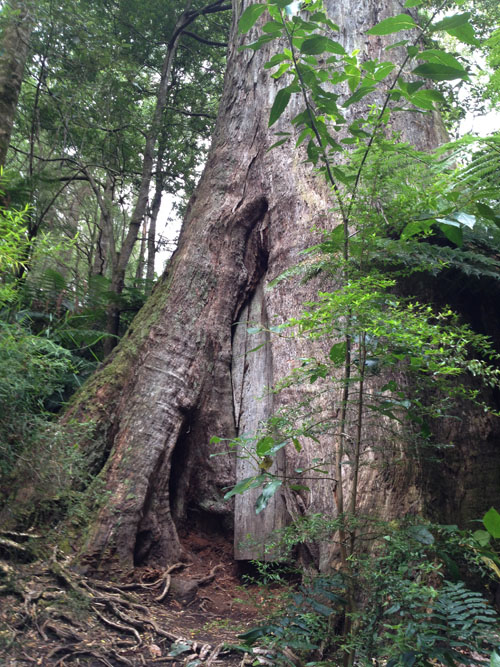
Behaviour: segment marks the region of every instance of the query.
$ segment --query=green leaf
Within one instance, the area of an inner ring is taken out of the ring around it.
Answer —
[[[249,354],[257,351],[263,347],[267,345],[267,342],[264,342],[245,352],[245,354]]]
[[[263,33],[266,33],[277,37],[282,33],[283,29],[281,24],[276,21],[272,20],[267,22],[262,28]]]
[[[455,37],[460,41],[468,44],[479,45],[480,41],[475,37],[474,28],[469,22],[470,12],[466,12],[461,14],[457,14],[450,17],[446,17],[433,26],[432,27],[432,31],[443,30]]]
[[[180,642],[176,642],[172,647],[167,656],[175,657],[192,649],[192,642],[186,643]]]
[[[460,41],[467,44],[479,46],[482,43],[475,36],[474,30],[471,24],[468,23],[446,32],[455,37]]]
[[[291,96],[291,92],[289,88],[282,88],[277,94],[270,112],[269,127],[271,127],[280,117],[283,113],[287,106],[290,100]]]
[[[275,442],[273,436],[265,436],[258,441],[256,445],[256,452],[259,457],[263,457],[269,453],[273,447]]]
[[[371,135],[367,132],[359,127],[359,123],[355,122],[355,123],[351,124],[348,129],[351,134],[356,137],[363,138],[370,138]]]
[[[240,34],[248,32],[254,25],[262,14],[266,11],[267,7],[266,4],[252,4],[244,11],[238,23],[238,30]]]
[[[417,654],[412,651],[410,652],[405,652],[402,657],[402,661],[403,667],[413,667],[417,659]]]
[[[302,144],[303,142],[307,137],[312,138],[315,136],[313,130],[310,128],[305,128],[300,134],[296,142],[296,148]]]
[[[385,50],[388,51],[401,46],[405,46],[408,42],[408,40],[404,39],[406,40],[401,40],[385,47]]]
[[[363,86],[360,88],[344,102],[342,106],[346,108],[351,105],[361,100],[362,98],[371,93],[375,90],[375,87],[370,85],[371,86]]]
[[[306,492],[310,491],[310,487],[304,486],[306,485],[296,484],[290,484],[289,487],[291,490],[296,491],[306,491]]]
[[[280,442],[276,442],[272,436],[266,435],[258,441],[255,447],[255,450],[258,456],[262,458],[271,454],[275,454],[286,445],[287,440]]]
[[[347,78],[349,89],[352,93],[356,89],[360,81],[361,77],[361,71],[356,65],[352,64],[347,64],[344,69],[344,72]]]
[[[476,530],[473,534],[474,539],[480,544],[480,546],[484,547],[488,545],[491,539],[491,535],[489,532],[482,530]]]
[[[335,364],[339,364],[344,362],[345,358],[346,350],[347,345],[345,341],[334,344],[330,349],[329,354],[330,360]]]
[[[490,220],[495,221],[500,221],[500,216],[497,216],[496,212],[489,206],[481,202],[477,202],[476,207],[480,215]]]
[[[467,73],[465,70],[447,66],[436,63],[426,63],[415,68],[412,73],[416,75],[436,81],[443,81],[459,79],[467,80],[469,78]]]
[[[345,55],[345,50],[340,43],[321,35],[314,35],[307,38],[302,42],[300,49],[301,53],[309,55],[317,55],[325,52],[332,53],[339,55]]]
[[[430,228],[436,221],[432,219],[428,219],[426,220],[418,220],[412,221],[407,224],[403,230],[401,234],[401,239],[405,240],[419,234],[423,233],[428,232]]]
[[[500,657],[499,653],[495,650],[494,650],[491,655],[490,660],[490,667],[500,667]]]
[[[407,8],[411,8],[419,6],[422,4],[423,0],[406,0],[404,7]]]
[[[355,179],[355,175],[349,174],[339,167],[331,167],[331,171],[336,178],[338,180],[346,185],[350,185]]]
[[[381,391],[383,392],[389,390],[393,392],[397,391],[398,387],[395,381],[394,380],[390,380],[389,382],[382,387],[381,386]]]
[[[282,145],[288,141],[288,137],[287,137],[277,141],[268,148],[267,151],[269,151]]]
[[[260,627],[253,628],[237,636],[237,637],[244,640],[250,644],[263,637],[269,634],[273,631],[274,627],[272,626],[258,626]]]
[[[307,155],[309,160],[315,165],[317,161],[319,156],[319,150],[315,144],[314,140],[312,139],[308,142],[307,147]]]
[[[278,79],[291,67],[291,63],[283,63],[279,66],[278,70],[271,75],[272,78],[277,80]]]
[[[409,534],[417,541],[425,545],[430,545],[434,543],[435,539],[428,529],[424,526],[413,526],[408,529]]]
[[[430,62],[439,63],[465,72],[465,70],[461,63],[452,55],[439,49],[428,49],[423,51],[418,54],[418,58]]]
[[[441,103],[445,101],[442,93],[436,90],[430,89],[423,89],[425,90],[420,90],[413,95],[410,96],[410,100],[414,105],[424,109],[430,110],[434,109],[434,103],[436,102]]]
[[[269,61],[265,63],[264,68],[265,69],[269,69],[285,61],[289,61],[289,59],[287,55],[283,53],[279,53],[281,54],[276,54],[271,57]]]
[[[224,495],[224,499],[226,500],[238,494],[241,495],[246,491],[251,488],[255,488],[261,485],[266,476],[262,475],[255,475],[244,479],[239,482],[229,491]]]
[[[374,79],[379,82],[388,76],[396,67],[394,63],[388,62],[380,63],[378,68],[374,74]]]
[[[289,5],[295,0],[270,0],[270,4],[277,5],[280,9],[284,9]]]
[[[269,500],[273,497],[277,490],[282,484],[282,480],[278,479],[273,479],[271,482],[265,485],[261,494],[257,499],[255,505],[255,511],[257,515],[268,506]]]
[[[249,49],[256,51],[261,48],[265,44],[275,39],[275,35],[264,34],[259,37],[258,40],[250,44],[245,44],[239,47],[238,50],[241,51]]]
[[[402,30],[406,30],[418,27],[417,23],[415,21],[410,15],[405,14],[401,14],[383,20],[367,31],[367,34],[374,35],[385,35],[394,33]]]
[[[462,227],[456,223],[452,225],[453,221],[441,221],[438,226],[440,229],[449,240],[458,247],[462,247],[463,243],[463,234]]]
[[[466,12],[461,14],[456,14],[452,16],[446,17],[430,27],[433,31],[442,30],[448,31],[450,29],[454,29],[464,24],[467,24],[470,17],[470,12]]]
[[[496,539],[500,538],[500,515],[497,510],[492,507],[483,517],[483,523],[489,533]]]
[[[301,445],[299,440],[295,437],[292,437],[291,439],[295,449],[298,453],[300,453],[302,449],[302,445]]]
[[[342,248],[344,240],[344,229],[343,224],[339,224],[329,233],[328,238],[328,252],[335,252],[341,248]]]
[[[314,610],[318,613],[322,615],[327,617],[331,615],[334,611],[335,610],[323,604],[312,598],[311,598],[309,602]]]
[[[408,95],[412,96],[413,95],[424,85],[424,81],[414,81],[406,84],[406,89],[408,93]]]

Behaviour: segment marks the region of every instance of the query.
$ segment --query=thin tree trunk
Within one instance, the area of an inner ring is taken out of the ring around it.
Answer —
[[[185,28],[194,22],[196,18],[210,8],[220,12],[223,0],[217,0],[202,10],[190,12],[191,0],[186,0],[185,9],[177,21],[170,39],[167,45],[167,51],[163,62],[160,80],[158,87],[155,108],[152,121],[146,136],[141,180],[137,197],[125,237],[122,244],[113,273],[110,291],[118,297],[122,293],[125,283],[125,274],[135,243],[137,239],[142,221],[146,213],[153,170],[155,148],[159,137],[171,76],[172,66],[180,39]],[[120,310],[117,301],[109,306],[107,332],[112,335],[107,339],[108,347],[116,345],[119,326]]]
[[[109,172],[106,175],[106,181],[102,198],[99,201],[99,216],[98,231],[91,270],[91,276],[107,276],[108,268],[110,261],[110,255],[114,256],[114,250],[112,253],[112,246],[114,249],[113,219],[112,208],[114,186],[112,177]],[[94,184],[96,188],[98,184]]]
[[[177,528],[214,516],[225,526],[232,516],[232,506],[222,500],[224,489],[247,470],[235,469],[234,456],[209,457],[218,449],[208,443],[211,435],[227,438],[251,436],[274,409],[299,403],[316,387],[291,388],[272,398],[266,390],[312,352],[286,337],[272,337],[255,352],[247,352],[260,344],[248,331],[248,324],[276,324],[299,313],[304,302],[315,298],[318,280],[303,284],[280,283],[270,291],[265,285],[300,259],[300,251],[317,241],[312,226],[333,227],[339,221],[327,218],[331,203],[328,188],[293,149],[294,141],[268,152],[277,131],[290,131],[289,118],[300,109],[297,101],[272,129],[268,129],[269,108],[281,84],[270,78],[263,67],[271,51],[237,51],[243,39],[237,32],[237,19],[251,0],[235,1],[227,74],[218,119],[205,171],[188,207],[179,242],[168,269],[118,347],[77,398],[67,417],[92,420],[97,428],[85,450],[104,483],[104,500],[95,518],[80,558],[91,570],[126,572],[141,562],[164,564],[177,560],[184,552]],[[383,429],[370,431],[372,446],[384,468],[377,467],[374,460],[360,470],[358,481],[360,512],[379,507],[381,517],[421,510],[423,491],[417,487],[417,473],[408,465],[389,466],[393,453]],[[312,483],[308,497],[277,496],[271,523],[265,511],[256,516],[250,502],[237,505],[235,534],[237,555],[243,559],[252,555],[238,542],[247,532],[264,541],[268,532],[304,510],[334,515],[334,480],[328,477]],[[363,3],[326,1],[332,19],[342,26],[341,33],[346,49],[367,48],[371,56],[387,58],[382,37],[367,38],[366,30],[378,21],[401,10],[398,3],[387,0],[382,11],[378,0]],[[436,146],[442,129],[432,114],[399,121],[403,135],[422,148]],[[317,455],[332,459],[330,437],[324,437],[320,445],[304,443],[302,451],[277,464],[291,478],[296,467],[306,467]],[[331,563],[330,549],[323,545],[319,554],[320,566]],[[341,405],[342,396],[329,394],[324,409]]]
[[[140,285],[144,277],[145,258],[147,234],[148,234],[147,221],[144,219],[142,233],[140,243],[140,248],[139,257],[137,263],[135,278],[135,286],[137,289]]]
[[[147,236],[146,278],[146,291],[149,295],[152,291],[155,272],[156,246],[156,230],[159,211],[161,206],[162,195],[161,184],[158,188],[158,183],[157,183],[154,196],[152,201]]]
[[[150,216],[147,239],[146,281],[146,292],[149,294],[152,290],[155,273],[156,243],[156,229],[158,216],[161,206],[164,180],[162,171],[163,159],[166,146],[165,141],[160,141],[156,163],[155,190],[151,204]]]
[[[3,12],[11,12],[7,20],[2,34],[0,38],[0,168],[5,165],[7,151],[9,147],[20,90],[29,47],[29,42],[33,24],[32,4],[27,0],[10,0]]]

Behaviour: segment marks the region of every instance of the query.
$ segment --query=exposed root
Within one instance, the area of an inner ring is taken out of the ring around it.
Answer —
[[[200,579],[196,580],[198,585],[202,586],[207,584],[213,581],[215,577],[215,574],[217,570],[223,567],[222,565],[218,564],[211,569],[210,573],[206,576]]]
[[[163,600],[166,596],[170,588],[171,580],[171,572],[179,568],[184,567],[184,563],[178,562],[167,569],[164,574],[162,578],[153,583],[153,587],[160,583],[164,580],[165,584],[161,593],[158,597],[155,597],[155,601],[159,602]]]
[[[171,582],[171,578],[170,574],[167,574],[165,580],[165,584],[163,589],[160,595],[154,598],[156,600],[155,601],[159,602],[163,600],[166,596],[169,590]]]
[[[20,532],[8,530],[0,530],[0,536],[4,536],[12,539],[18,542],[23,542],[32,539],[40,539],[41,536],[33,533],[27,532]]]
[[[141,645],[142,641],[139,634],[136,629],[130,626],[124,625],[104,616],[99,612],[94,605],[93,610],[98,617],[107,625],[117,630],[124,632],[128,632],[134,634],[137,640],[137,645]]]
[[[6,537],[0,536],[0,548],[6,551],[12,551],[17,552],[17,554],[25,555],[29,555],[30,551],[27,547],[11,539]]]
[[[74,664],[100,664],[112,667],[119,664],[134,666],[138,665],[167,664],[177,667],[191,663],[202,665],[237,664],[222,643],[214,644],[194,641],[163,625],[172,615],[164,605],[154,605],[167,597],[172,579],[171,573],[185,565],[179,562],[169,567],[151,583],[142,582],[120,585],[89,578],[68,569],[55,552],[46,563],[25,564],[25,575],[5,561],[0,561],[0,582],[6,586],[0,586],[0,594],[17,601],[10,613],[0,613],[0,632],[4,641],[8,634],[10,646],[19,645],[18,656],[21,650],[25,663],[67,666]],[[192,578],[196,585],[203,585],[213,581],[220,566],[215,566],[206,577]],[[36,650],[37,642],[45,648],[42,660]],[[204,611],[203,604],[213,600],[204,595],[200,607]],[[31,643],[24,639],[31,636]]]

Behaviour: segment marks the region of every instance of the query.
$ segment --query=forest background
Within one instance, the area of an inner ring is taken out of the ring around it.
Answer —
[[[2,7],[2,51],[0,55],[0,80],[6,104],[2,132],[1,286],[0,399],[2,411],[0,472],[6,500],[18,474],[19,462],[36,456],[35,485],[39,493],[21,511],[20,526],[54,526],[69,516],[85,524],[90,471],[76,441],[87,425],[74,426],[71,441],[54,419],[71,396],[110,353],[153,288],[155,257],[162,242],[155,233],[163,195],[183,193],[178,212],[184,211],[207,152],[222,87],[230,13],[222,1],[207,4],[192,2],[182,11],[171,3],[41,2],[5,2]],[[498,133],[478,142],[469,137],[448,146],[460,172],[450,177],[450,160],[432,164],[438,198],[454,177],[476,193],[451,203],[432,218],[408,213],[414,228],[403,228],[403,239],[438,237],[437,243],[452,268],[491,287],[498,278]],[[461,2],[458,15],[468,19],[443,31],[448,55],[444,63],[429,56],[427,73],[440,92],[411,99],[418,90],[407,92],[410,101],[431,113],[437,100],[449,135],[456,136],[459,122],[471,108],[479,114],[499,103],[499,60],[498,9],[493,2],[475,3],[473,8]],[[355,593],[347,591],[351,597],[342,652],[352,664],[359,639],[352,634]],[[258,480],[266,503],[279,486],[265,465],[262,473],[245,479],[246,487]],[[257,464],[278,452],[275,439],[267,435],[257,441]],[[325,370],[315,362],[303,370],[307,381],[316,381]],[[331,363],[344,356],[348,346],[341,342],[329,350]],[[352,132],[351,146],[357,147],[367,128],[359,123]],[[483,358],[489,354],[494,375],[497,357],[478,342]],[[348,186],[350,174],[337,167],[340,182]],[[432,274],[438,260],[428,257],[424,269]],[[363,327],[364,365],[371,361]],[[311,147],[308,157],[315,164],[321,157]],[[348,342],[361,334],[342,331]],[[431,13],[436,9],[423,3],[419,11]],[[430,41],[427,50],[440,49],[442,44]],[[464,72],[456,78],[442,67]],[[307,319],[296,323],[307,333]],[[277,106],[273,123],[284,109]],[[345,572],[352,568],[343,555]],[[488,379],[488,370],[474,369]],[[392,181],[394,193],[402,185]],[[385,405],[386,414],[397,408]]]

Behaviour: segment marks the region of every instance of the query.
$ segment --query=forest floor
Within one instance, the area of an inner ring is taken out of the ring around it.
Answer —
[[[79,575],[55,550],[49,558],[23,563],[0,560],[0,664],[9,667],[40,665],[68,666],[73,665],[98,666],[167,664],[173,667],[205,665],[236,667],[253,664],[256,657],[236,648],[241,642],[237,636],[260,622],[270,609],[277,605],[279,590],[270,590],[254,584],[244,586],[226,539],[191,535],[187,540],[192,562],[185,564],[178,563],[163,571],[151,568],[138,568],[130,579],[119,584]]]

